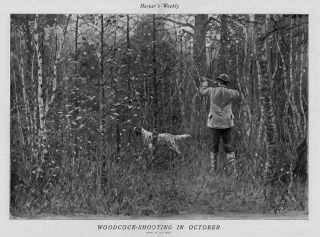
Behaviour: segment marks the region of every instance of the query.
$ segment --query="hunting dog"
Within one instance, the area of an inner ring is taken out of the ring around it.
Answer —
[[[176,142],[176,141],[185,139],[191,137],[191,135],[187,134],[179,135],[175,135],[168,133],[160,133],[152,132],[148,131],[142,127],[135,127],[134,130],[136,135],[138,136],[142,136],[142,140],[144,145],[148,146],[152,156],[153,157],[155,152],[159,146],[165,146],[168,148],[183,159],[183,155],[182,155]]]

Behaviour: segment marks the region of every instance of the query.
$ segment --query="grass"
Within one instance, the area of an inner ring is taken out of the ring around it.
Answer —
[[[67,163],[57,169],[57,165],[52,167],[50,172],[30,171],[32,161],[22,164],[13,164],[13,180],[11,194],[11,216],[23,216],[54,215],[60,216],[81,214],[92,215],[127,216],[163,216],[190,215],[198,213],[214,215],[218,213],[264,213],[307,212],[307,185],[295,180],[291,189],[290,195],[286,192],[287,184],[278,184],[266,198],[264,191],[262,169],[263,160],[256,157],[245,159],[245,154],[238,155],[238,164],[239,176],[235,177],[227,172],[227,164],[224,153],[220,155],[217,173],[212,174],[208,171],[209,161],[208,152],[191,144],[184,148],[185,159],[183,161],[172,159],[171,154],[159,150],[158,159],[152,164],[148,152],[141,154],[127,151],[119,154],[118,162],[107,160],[103,173],[103,179],[102,192],[98,193],[96,181],[97,173],[95,161],[80,156],[73,168]],[[56,154],[55,159],[57,164],[60,158]]]

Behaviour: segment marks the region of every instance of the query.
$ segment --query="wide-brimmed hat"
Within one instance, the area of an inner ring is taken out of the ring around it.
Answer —
[[[231,83],[231,80],[230,80],[228,75],[226,74],[221,74],[215,79],[220,80],[226,83]]]

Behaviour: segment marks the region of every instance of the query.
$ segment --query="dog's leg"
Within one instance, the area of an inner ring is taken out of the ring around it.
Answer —
[[[180,156],[180,160],[184,160],[184,157],[178,147],[175,143],[171,142],[170,144],[170,148],[179,158]]]
[[[149,149],[152,155],[153,152],[153,148],[154,150],[152,143],[149,143],[148,146]]]
[[[151,143],[148,144],[148,145],[150,152],[151,156],[151,160],[149,164],[149,168],[153,165],[156,159],[155,156],[155,154],[157,150],[157,146],[155,146]]]

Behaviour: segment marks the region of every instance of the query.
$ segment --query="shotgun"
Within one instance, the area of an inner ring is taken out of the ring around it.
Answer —
[[[213,79],[209,79],[205,77],[199,76],[201,75],[193,74],[195,76],[203,80],[204,81],[208,81],[213,83],[214,84],[218,84],[218,82],[217,81]]]

